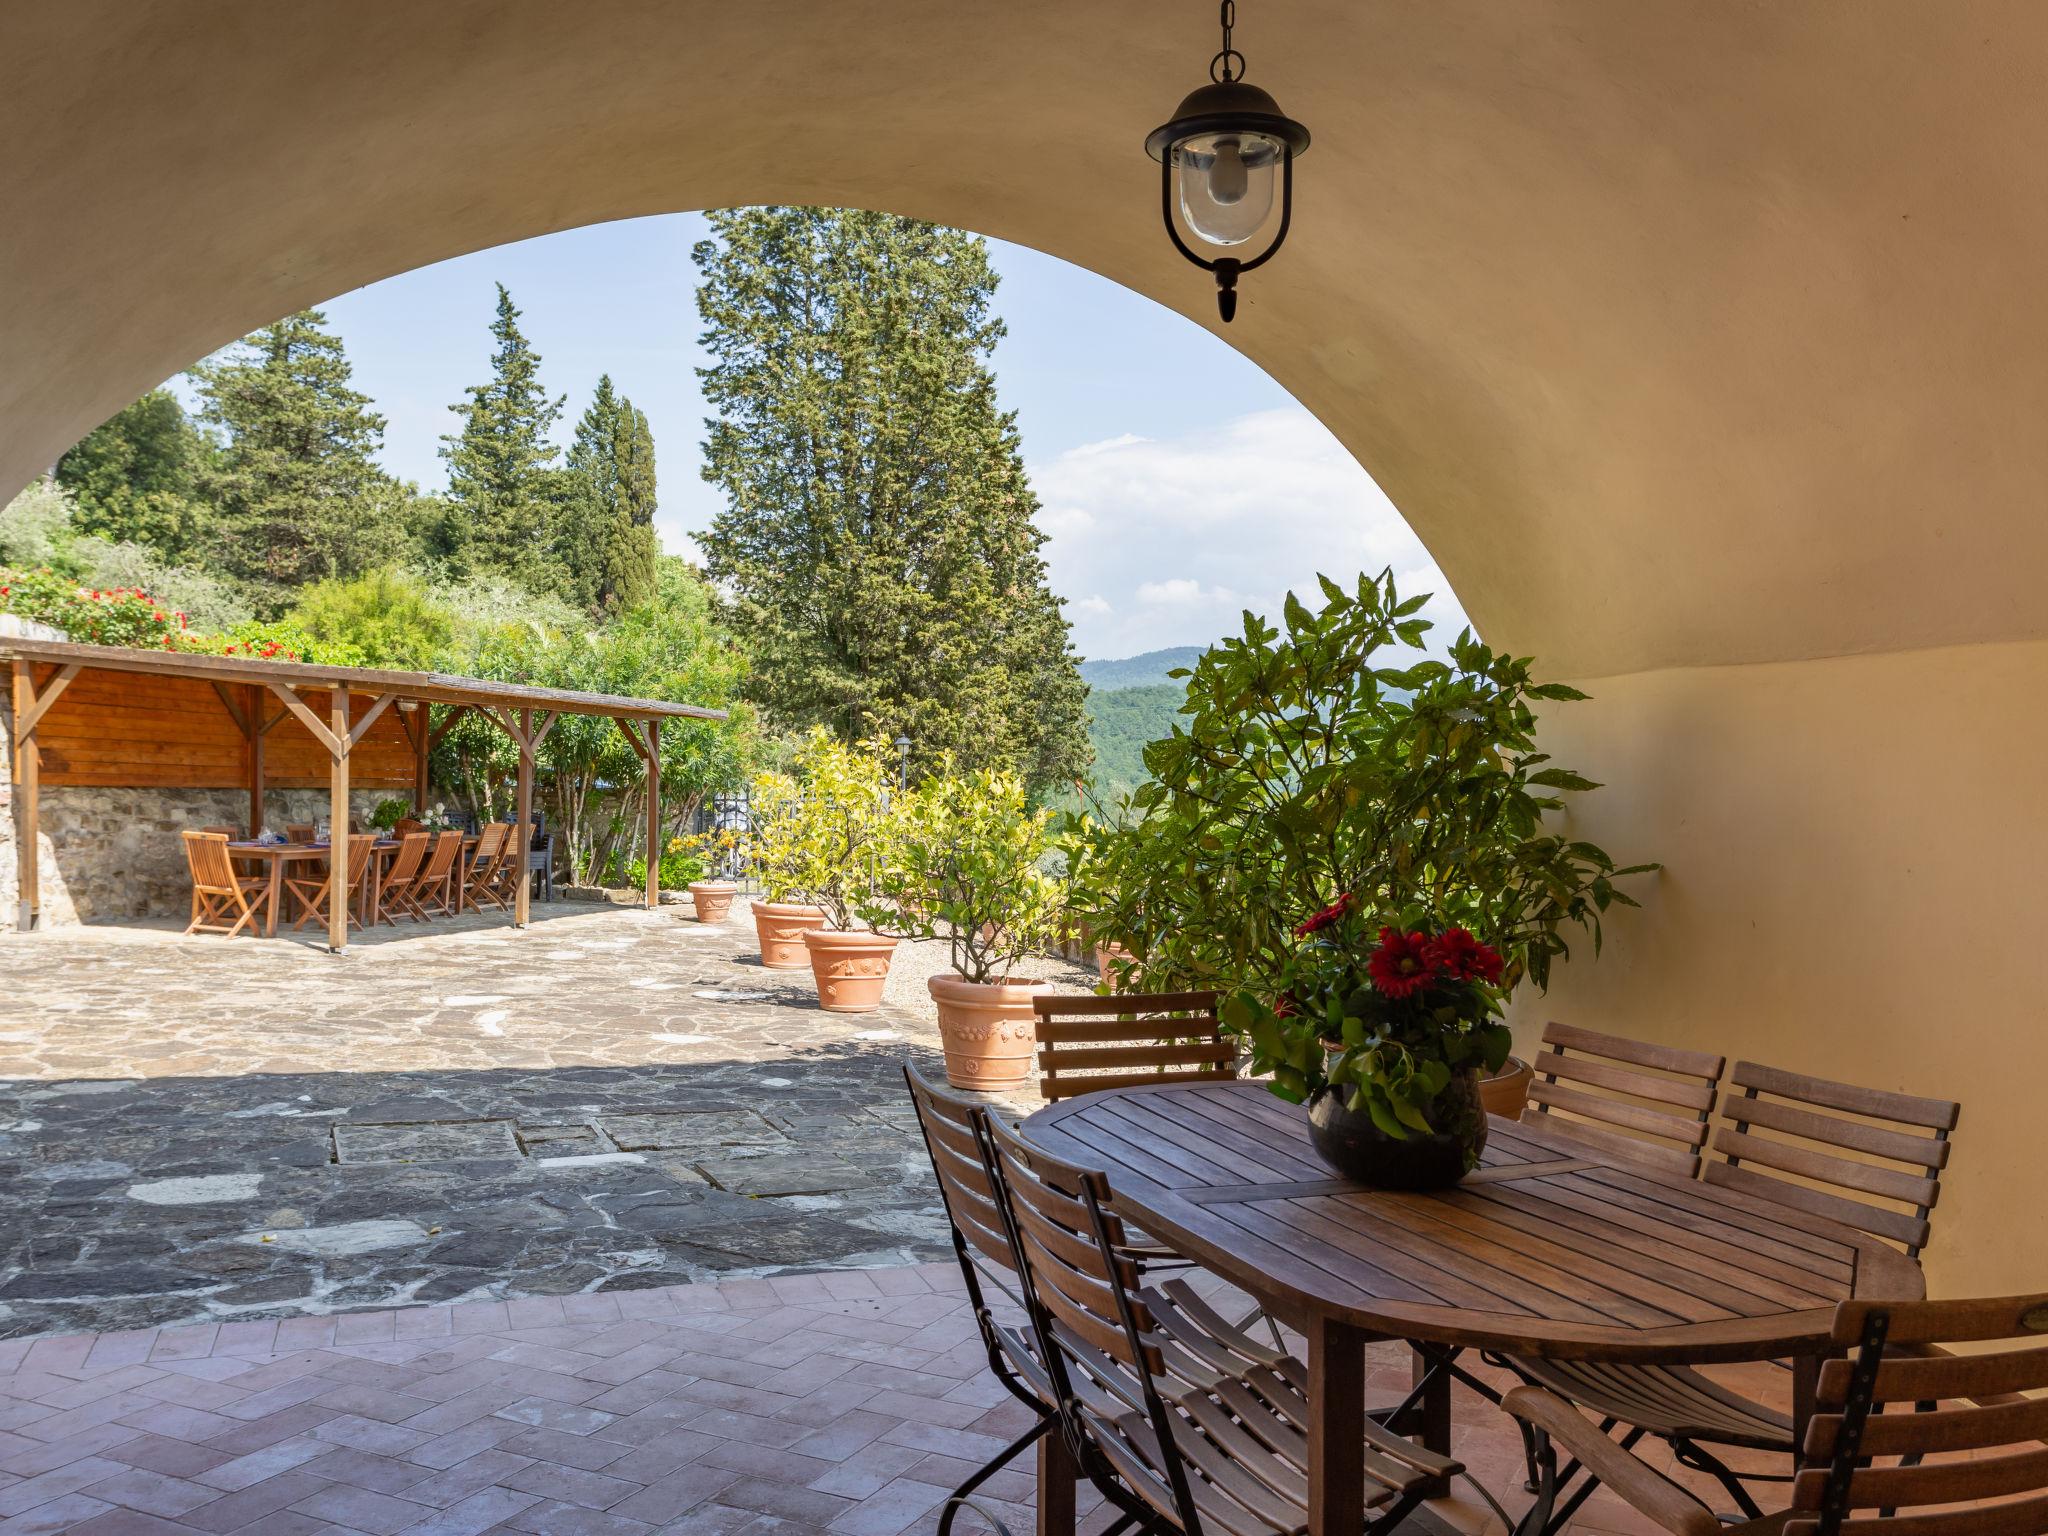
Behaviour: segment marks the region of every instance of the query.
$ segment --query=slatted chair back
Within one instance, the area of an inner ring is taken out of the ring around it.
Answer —
[[[194,890],[207,895],[236,895],[241,890],[227,850],[229,838],[223,833],[210,830],[186,830],[181,834]]]
[[[402,836],[408,833],[426,831],[425,823],[413,818],[407,817],[398,819],[393,828],[394,833]]]
[[[408,886],[417,875],[425,857],[430,837],[423,831],[412,831],[401,835],[398,847],[386,876],[387,885]]]
[[[449,830],[436,834],[425,866],[405,900],[406,907],[416,917],[425,919],[424,900],[431,895],[437,910],[446,911],[453,910],[445,889],[448,883],[449,874],[461,852],[462,835],[459,831]]]
[[[1213,991],[1154,994],[1124,994],[1106,997],[1040,994],[1033,998],[1039,1057],[1041,1095],[1048,1101],[1114,1088],[1210,1081],[1235,1080],[1238,1046],[1222,1034]]]
[[[1631,1159],[1684,1169],[1689,1177],[1697,1174],[1725,1057],[1645,1042],[1552,1022],[1544,1029],[1542,1050],[1534,1057],[1525,1121],[1561,1131],[1572,1138]]]
[[[287,824],[286,835],[289,844],[309,844],[314,841],[315,829],[312,824]]]
[[[2048,1382],[2048,1293],[2009,1297],[1908,1303],[1848,1302],[1837,1310],[1832,1341],[1842,1355],[1823,1364],[1784,1536],[2043,1536],[2048,1527]]]
[[[1930,1237],[1930,1215],[1951,1150],[1949,1137],[1960,1115],[1958,1103],[1854,1086],[1739,1060],[1729,1074],[1730,1093],[1723,1098],[1711,1149],[1724,1160],[1707,1162],[1704,1175],[1709,1183],[1754,1194],[1892,1241],[1916,1259]]]
[[[985,1163],[975,1116],[981,1102],[938,1086],[906,1062],[904,1072],[952,1231],[956,1250],[968,1272],[969,1291],[977,1290],[983,1278],[995,1281],[1007,1294],[1019,1299],[1016,1265],[1003,1216]]]
[[[235,840],[239,834],[238,829],[233,827],[222,825],[206,826],[198,829],[208,834],[219,835],[231,841]]]

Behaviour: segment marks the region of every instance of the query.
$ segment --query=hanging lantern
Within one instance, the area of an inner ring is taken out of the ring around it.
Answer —
[[[1270,261],[1285,240],[1290,225],[1293,160],[1309,146],[1309,130],[1286,116],[1268,93],[1243,81],[1245,59],[1232,45],[1236,0],[1221,0],[1222,47],[1210,64],[1210,82],[1185,96],[1171,120],[1147,137],[1146,151],[1161,164],[1161,213],[1174,246],[1190,261],[1216,275],[1220,316],[1226,324],[1234,318],[1238,277]],[[1248,260],[1234,253],[1265,227],[1274,206],[1276,179],[1279,184],[1280,217],[1277,230],[1266,248]],[[1181,221],[1195,240],[1216,254],[1202,255],[1181,235]]]

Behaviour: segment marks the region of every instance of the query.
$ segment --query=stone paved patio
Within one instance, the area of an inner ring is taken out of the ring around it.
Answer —
[[[718,1277],[896,1264],[948,1256],[941,1215],[899,1077],[905,1058],[937,1069],[937,1031],[922,1015],[918,969],[907,964],[883,1013],[855,1017],[821,1012],[807,976],[762,970],[743,911],[719,928],[636,909],[556,903],[519,934],[500,915],[376,934],[338,958],[312,942],[188,939],[164,928],[69,929],[0,941],[0,1335],[293,1316],[408,1303],[602,1292]]]
[[[574,1536],[895,1536],[933,1531],[946,1492],[1029,1423],[989,1374],[951,1264],[782,1277],[676,1288],[26,1339],[0,1343],[0,1536],[171,1536],[242,1531],[267,1536],[473,1536],[488,1531]],[[1512,1514],[1521,1510],[1519,1440],[1498,1410],[1460,1388],[1454,1399],[1454,1450]],[[987,1485],[995,1509],[1019,1536],[1033,1530],[1029,1458]],[[1603,1490],[1581,1512],[1575,1528],[1637,1536],[1654,1530]],[[1395,1402],[1406,1389],[1408,1367],[1398,1345],[1379,1349],[1367,1388],[1374,1402]],[[1431,1508],[1460,1530],[1479,1531],[1486,1511],[1463,1483]],[[1098,1501],[1082,1489],[1083,1536],[1106,1523]],[[970,1516],[957,1529],[985,1536]]]

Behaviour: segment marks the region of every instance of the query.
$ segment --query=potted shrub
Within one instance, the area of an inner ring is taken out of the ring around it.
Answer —
[[[949,758],[906,798],[880,886],[890,905],[874,909],[873,918],[909,935],[947,940],[951,973],[933,976],[926,983],[937,1009],[949,1082],[973,1090],[1011,1088],[1029,1079],[1035,1043],[1031,998],[1045,984],[1018,974],[1020,965],[1055,944],[1064,928],[1064,886],[1041,867],[1052,847],[1049,810],[1032,810],[1021,778],[997,769],[958,774]]]
[[[821,728],[814,730],[795,755],[796,776],[770,786],[769,861],[776,870],[770,896],[779,891],[783,900],[754,904],[767,965],[771,941],[788,947],[792,935],[815,977],[821,1005],[829,1011],[866,1012],[879,1008],[897,938],[855,924],[870,898],[890,818],[889,774],[879,744],[845,745]],[[797,903],[810,910],[792,912]]]
[[[749,801],[751,821],[749,840],[751,861],[763,887],[763,896],[751,902],[763,966],[772,969],[804,969],[810,962],[801,937],[805,931],[822,926],[825,920],[823,909],[803,898],[798,882],[800,862],[795,821],[802,797],[796,781],[786,773],[771,770],[757,775],[751,784]]]
[[[699,834],[692,834],[676,840],[697,863],[697,876],[688,882],[687,889],[692,899],[695,918],[699,923],[716,924],[725,922],[739,890],[737,882],[718,872],[729,869],[740,841],[737,833],[726,827]]]

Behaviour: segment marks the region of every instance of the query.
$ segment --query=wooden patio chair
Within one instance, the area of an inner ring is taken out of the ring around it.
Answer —
[[[403,900],[421,877],[422,865],[430,838],[424,831],[413,831],[402,835],[389,867],[377,889],[373,914],[374,920],[396,926],[395,910],[402,909]]]
[[[1054,1385],[1066,1443],[1091,1481],[1122,1515],[1149,1533],[1298,1534],[1308,1526],[1308,1368],[1289,1354],[1260,1344],[1225,1321],[1183,1280],[1144,1284],[1136,1263],[1120,1253],[1124,1231],[1103,1176],[1050,1157],[983,1112],[980,1122],[999,1204],[1006,1212],[1013,1253],[1022,1276],[1039,1357]],[[1428,1452],[1367,1418],[1360,1452],[1369,1518],[1362,1536],[1391,1532],[1445,1479],[1463,1472],[1461,1463]]]
[[[266,879],[237,874],[228,853],[228,837],[218,832],[186,830],[181,834],[192,884],[191,912],[186,935],[197,932],[220,933],[231,938],[250,926],[266,911],[270,888]]]
[[[481,908],[485,903],[502,909],[510,905],[510,896],[499,889],[512,838],[510,823],[490,822],[481,829],[473,856],[465,872],[465,899],[470,906]]]
[[[315,875],[309,872],[300,876],[287,875],[284,881],[287,892],[300,903],[301,911],[291,927],[295,932],[311,919],[326,920],[330,881],[326,872]],[[346,870],[343,885],[343,899],[353,907],[363,887],[377,839],[374,835],[354,835],[349,838]],[[362,919],[359,911],[349,913],[349,919],[361,925]]]
[[[1103,996],[1038,995],[1033,998],[1040,1071],[1040,1092],[1048,1102],[1106,1089],[1236,1079],[1237,1045],[1222,1034],[1213,991]]]
[[[1528,1107],[1521,1118],[1609,1153],[1697,1174],[1725,1057],[1644,1042],[1552,1022],[1544,1028],[1541,1051],[1533,1059]]]
[[[1505,1403],[1538,1441],[1539,1493],[1517,1536],[1561,1529],[1598,1480],[1670,1536],[1993,1536],[2039,1536],[2048,1529],[2048,1398],[2038,1395],[2048,1387],[2048,1293],[1998,1298],[1927,1302],[1847,1302],[1836,1310],[1831,1340],[1839,1356],[1824,1363],[1788,1511],[1731,1525],[1604,1433],[1563,1399],[1536,1386],[1508,1393]],[[1561,1505],[1557,1495],[1581,1471],[1586,1478]],[[1560,1472],[1557,1447],[1573,1458]]]
[[[288,823],[286,827],[287,842],[294,844],[311,844],[315,838],[315,827],[311,824]]]
[[[986,1479],[1058,1425],[1053,1383],[1037,1357],[1029,1329],[998,1321],[991,1292],[1022,1310],[1022,1285],[1000,1207],[989,1175],[976,1116],[980,1102],[937,1086],[906,1063],[904,1073],[948,1220],[951,1240],[991,1371],[1007,1392],[1035,1414],[1034,1424],[960,1483],[949,1500],[941,1529],[949,1529],[958,1508]]]
[[[1729,1083],[1742,1093],[1723,1097],[1711,1144],[1719,1159],[1704,1163],[1702,1181],[1783,1207],[1785,1224],[1809,1230],[1817,1218],[1891,1241],[1917,1260],[1930,1235],[1930,1219],[1959,1112],[1957,1103],[1859,1087],[1741,1061],[1729,1073]],[[1751,1519],[1760,1513],[1742,1481],[1780,1482],[1791,1474],[1751,1471],[1737,1474],[1705,1447],[1710,1444],[1791,1456],[1794,1451],[1791,1416],[1689,1366],[1626,1366],[1518,1358],[1510,1363],[1517,1374],[1598,1413],[1607,1423],[1627,1425],[1631,1440],[1645,1433],[1668,1442],[1681,1463],[1715,1476]]]
[[[462,833],[451,830],[436,835],[424,867],[408,889],[398,894],[397,901],[406,915],[423,922],[434,916],[456,916],[456,863],[461,853]]]

